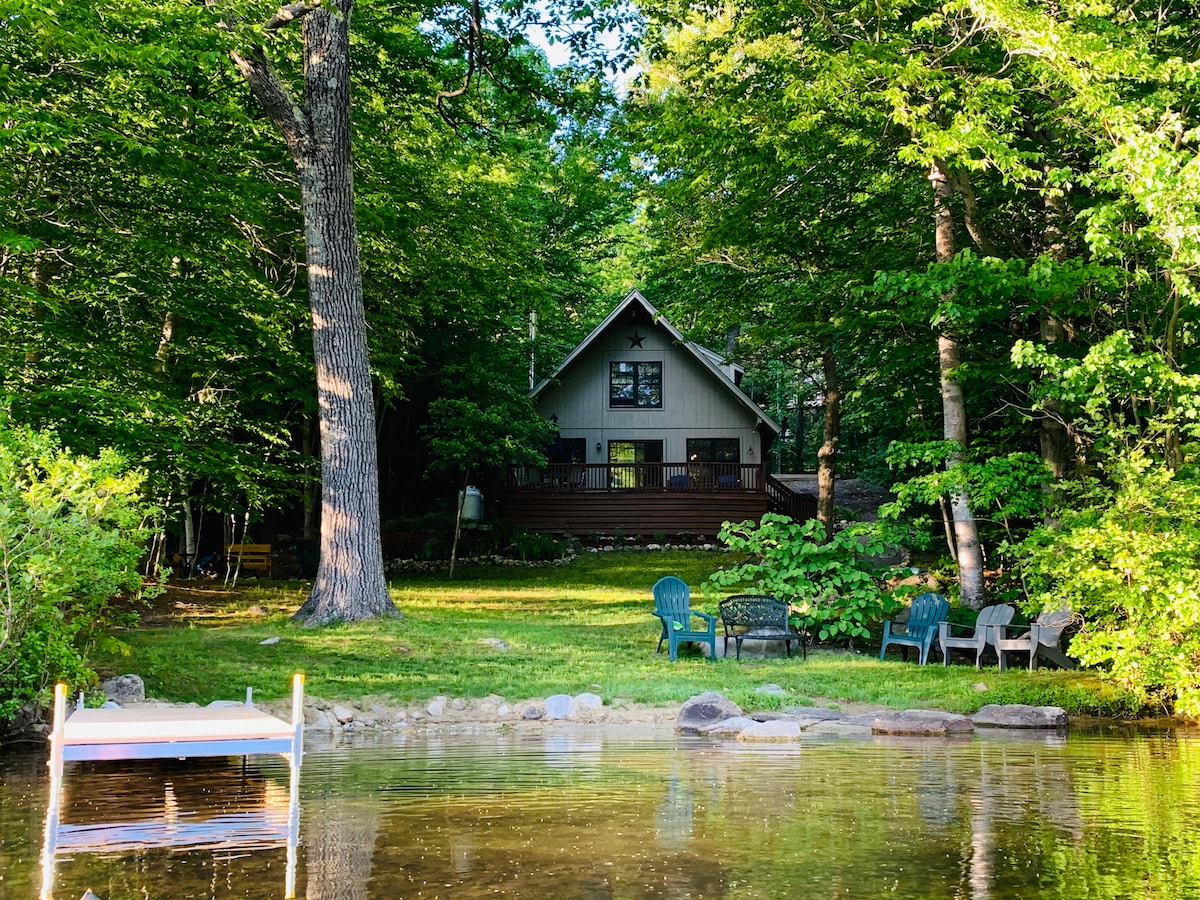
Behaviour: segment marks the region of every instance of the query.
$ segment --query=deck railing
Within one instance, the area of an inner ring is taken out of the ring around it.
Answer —
[[[510,469],[508,490],[522,492],[619,491],[694,492],[735,491],[762,493],[765,489],[766,479],[761,464],[733,463],[682,463],[647,463],[549,464],[543,467],[516,466]]]

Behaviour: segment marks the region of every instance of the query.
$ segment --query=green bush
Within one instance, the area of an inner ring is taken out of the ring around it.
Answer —
[[[1200,480],[1136,457],[1119,474],[1114,488],[1094,486],[1084,506],[1062,510],[1058,527],[1039,527],[1019,548],[1024,557],[1023,570],[1031,595],[1031,611],[1068,606],[1083,622],[1069,649],[1083,663],[1102,667],[1106,675],[1140,696],[1144,704],[1158,704],[1186,716],[1200,719]]]
[[[759,522],[726,523],[718,536],[730,551],[752,554],[749,560],[739,565],[720,569],[708,578],[702,588],[708,594],[750,589],[787,601],[808,627],[814,627],[819,640],[869,638],[869,624],[895,611],[900,604],[882,589],[868,559],[884,550],[883,542],[859,528],[846,528],[826,540],[824,527],[817,519],[800,523],[780,514],[766,513]]]
[[[0,723],[9,719],[27,702],[45,698],[48,686],[59,680],[78,688],[96,682],[89,665],[89,654],[111,627],[132,620],[132,601],[146,594],[137,566],[144,554],[148,518],[154,511],[139,499],[140,479],[115,452],[103,452],[96,458],[74,457],[61,449],[52,435],[35,433],[0,420]]]

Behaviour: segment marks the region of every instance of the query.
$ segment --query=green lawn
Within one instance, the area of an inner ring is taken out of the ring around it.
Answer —
[[[297,584],[258,585],[230,592],[208,585],[183,597],[193,602],[169,615],[117,636],[129,646],[129,656],[111,655],[98,660],[103,675],[135,671],[146,680],[148,694],[172,701],[204,701],[241,696],[249,684],[264,700],[286,694],[290,672],[305,671],[309,694],[339,701],[377,694],[395,703],[420,702],[438,694],[471,698],[497,693],[512,701],[590,690],[606,699],[652,704],[682,701],[701,691],[718,690],[739,703],[763,709],[781,701],[753,692],[756,686],[773,681],[790,692],[784,703],[858,701],[903,708],[933,707],[966,713],[993,702],[1061,705],[1073,714],[1129,714],[1127,698],[1089,673],[976,670],[971,665],[940,666],[877,660],[878,641],[850,653],[844,648],[816,648],[807,658],[710,662],[686,651],[675,664],[655,651],[660,624],[651,615],[650,585],[665,574],[677,574],[693,586],[693,606],[715,613],[715,601],[701,597],[697,586],[723,558],[714,553],[684,552],[589,554],[569,565],[551,568],[463,567],[452,583],[443,576],[410,576],[392,582],[392,592],[404,618],[320,629],[291,626],[287,618],[303,599],[305,587]],[[499,651],[482,642],[487,638],[501,638],[511,649]],[[259,642],[276,635],[281,641],[262,647]]]

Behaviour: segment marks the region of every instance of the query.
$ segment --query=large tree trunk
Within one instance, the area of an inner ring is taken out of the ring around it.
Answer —
[[[317,7],[299,3],[282,8],[265,27],[272,31],[303,15],[305,52],[303,105],[296,105],[270,66],[261,47],[233,57],[254,92],[286,140],[296,166],[301,192],[317,386],[322,480],[319,568],[310,597],[294,617],[310,626],[359,620],[397,613],[386,588],[380,538],[377,447],[354,206],[350,133],[349,29],[353,0],[336,0]]]
[[[982,551],[976,522],[971,511],[969,490],[964,484],[950,497],[961,599],[970,607],[978,609],[985,604],[985,592]],[[961,364],[961,348],[957,335],[948,330],[938,336],[939,366],[943,407],[944,438],[956,442],[964,451],[967,444],[966,410],[962,386],[956,373]],[[935,160],[929,175],[933,187],[936,257],[939,262],[947,262],[953,259],[955,252],[953,217],[950,201],[954,191],[944,163]],[[960,466],[965,458],[961,450],[946,462],[949,469]]]
[[[823,442],[818,452],[818,492],[817,517],[824,526],[827,540],[832,536],[836,480],[836,457],[840,435],[840,411],[841,393],[835,354],[827,348],[822,354],[822,363],[824,382],[824,419]]]

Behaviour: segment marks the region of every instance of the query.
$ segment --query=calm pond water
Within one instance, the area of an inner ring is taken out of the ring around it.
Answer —
[[[283,898],[291,873],[298,897],[317,898],[758,898],[1200,898],[1200,732],[1182,729],[1041,736],[989,732],[966,739],[807,739],[797,747],[761,746],[581,729],[573,732],[452,735],[309,750],[301,773],[298,846],[288,861],[288,766],[280,759],[210,760],[68,765],[63,812],[64,831],[53,869],[53,898],[77,900],[88,886],[104,900],[175,898]],[[41,857],[47,794],[45,755],[9,753],[0,759],[0,898],[34,898],[42,887]]]

